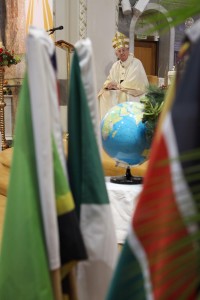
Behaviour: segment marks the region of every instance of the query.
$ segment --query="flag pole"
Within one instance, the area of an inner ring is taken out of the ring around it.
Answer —
[[[76,279],[75,270],[73,267],[72,269],[69,273],[68,277],[70,289],[70,300],[78,300],[77,287]]]
[[[54,295],[54,299],[57,300],[63,300],[62,293],[61,284],[61,280],[60,269],[55,269],[57,270],[53,270],[50,272],[52,284],[52,287]]]

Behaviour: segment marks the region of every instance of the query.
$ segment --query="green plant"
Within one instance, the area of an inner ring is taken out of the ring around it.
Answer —
[[[154,14],[153,15],[148,17],[149,22],[154,24],[153,30],[162,30],[167,31],[170,25],[170,27],[174,27],[183,23],[189,18],[192,17],[197,17],[200,13],[200,9],[199,0],[176,0],[178,1],[170,0],[158,0],[159,4],[167,8],[167,13],[166,11],[165,15],[168,20],[168,22],[169,23],[163,22],[163,18],[161,14],[159,12]]]
[[[145,96],[140,99],[140,102],[144,104],[144,111],[143,115],[142,122],[145,123],[146,129],[146,135],[147,141],[151,144],[153,136],[155,131],[159,116],[163,106],[165,95],[165,89],[152,85],[150,85],[147,90]]]

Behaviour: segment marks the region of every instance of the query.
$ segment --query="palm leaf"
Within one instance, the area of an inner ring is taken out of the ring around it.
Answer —
[[[176,1],[173,0],[159,0],[159,4],[167,8],[168,11],[165,14],[166,19],[167,17],[168,23],[164,22],[163,19],[163,14],[157,12],[151,15],[148,15],[147,20],[148,23],[154,24],[153,29],[150,30],[151,32],[157,30],[163,30],[165,31],[169,29],[169,26],[174,27],[183,23],[189,18],[192,17],[197,17],[200,13],[200,9],[199,0]]]

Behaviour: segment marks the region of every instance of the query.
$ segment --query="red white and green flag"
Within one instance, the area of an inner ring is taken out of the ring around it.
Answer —
[[[148,169],[145,177],[143,189],[138,201],[126,242],[124,246],[106,299],[111,300],[142,299],[157,300],[164,299],[168,300],[183,299],[198,299],[200,283],[199,254],[199,243],[200,239],[199,224],[200,217],[199,212],[200,159],[200,140],[199,136],[200,128],[199,118],[200,114],[200,94],[199,85],[200,63],[199,55],[200,43],[194,49],[184,75],[175,95],[172,88],[168,94],[165,107],[152,146]],[[175,96],[174,102],[170,110],[168,106]]]

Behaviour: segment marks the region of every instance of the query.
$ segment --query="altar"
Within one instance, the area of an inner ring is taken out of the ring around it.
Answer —
[[[142,189],[142,184],[131,185],[127,184],[121,184],[111,183],[110,181],[110,177],[106,177],[106,186],[110,202],[116,234],[118,244],[123,244],[126,238],[127,234],[134,211],[136,207],[138,196],[140,193]]]

